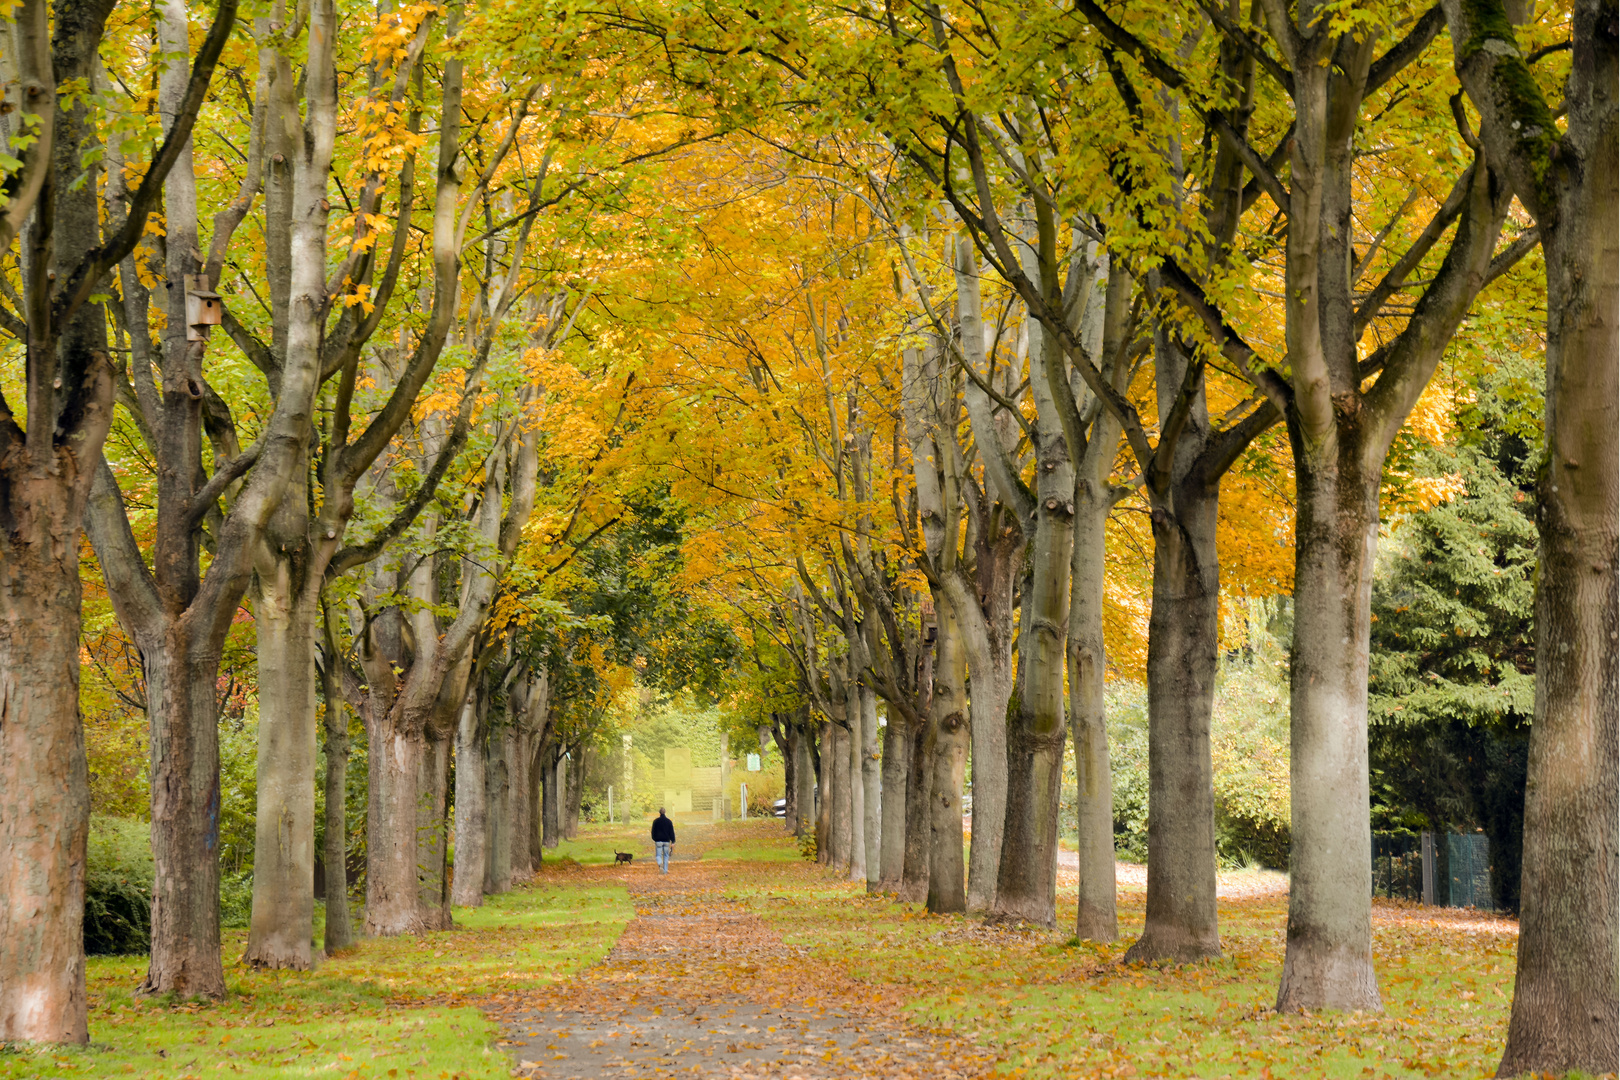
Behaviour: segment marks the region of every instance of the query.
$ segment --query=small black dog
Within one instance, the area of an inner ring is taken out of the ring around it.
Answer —
[[[633,853],[615,852],[615,864],[628,864],[632,862],[633,858]]]

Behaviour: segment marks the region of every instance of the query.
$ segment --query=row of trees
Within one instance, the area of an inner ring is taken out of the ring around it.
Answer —
[[[1388,455],[1456,334],[1532,318],[1515,278],[1583,259],[1580,281],[1612,278],[1612,254],[1547,247],[1554,205],[1612,184],[1610,94],[1589,80],[1615,69],[1597,5],[1528,25],[1503,10],[1383,9],[1350,17],[1307,6],[1106,9],[1082,2],[1074,12],[991,6],[847,12],[834,32],[795,11],[736,19],[717,52],[769,55],[797,96],[834,110],[847,125],[809,151],[851,223],[829,275],[801,282],[780,332],[794,363],[784,372],[750,326],[715,398],[716,424],[773,429],[742,514],[758,520],[761,498],[791,518],[741,569],[764,587],[752,624],[794,663],[820,730],[823,857],[872,885],[950,909],[1053,924],[1057,793],[1066,731],[1080,770],[1080,936],[1113,938],[1112,823],[1101,700],[1106,520],[1129,500],[1152,522],[1153,578],[1147,644],[1150,762],[1148,922],[1131,958],[1184,960],[1219,952],[1209,728],[1219,638],[1221,485],[1248,449],[1280,427],[1293,484],[1292,803],[1290,920],[1279,1010],[1381,1007],[1371,956],[1368,760],[1369,605]],[[1613,600],[1577,595],[1614,574],[1613,541],[1565,501],[1596,494],[1584,461],[1613,459],[1611,395],[1572,397],[1559,389],[1565,363],[1606,389],[1614,379],[1611,303],[1549,286],[1547,429],[1536,650],[1607,658],[1604,672],[1572,659],[1555,693],[1540,667],[1527,798],[1520,989],[1503,1070],[1614,1066],[1613,885]],[[905,315],[900,364],[848,355],[873,346],[859,265],[881,244]],[[964,883],[958,798],[969,744],[974,762],[972,849]],[[824,472],[816,503],[793,492],[790,455]],[[1580,543],[1587,577],[1560,577],[1552,565]],[[1553,883],[1551,865],[1594,885],[1576,895]],[[1542,203],[1519,197],[1538,152]],[[829,375],[829,350],[847,355],[842,392]],[[881,755],[873,697],[888,706]],[[738,488],[737,469],[702,482]],[[1595,814],[1573,829],[1575,805]]]
[[[81,931],[87,788],[78,681],[81,529],[138,666],[149,731],[155,887],[149,993],[220,996],[217,696],[222,652],[245,602],[253,621],[260,731],[250,963],[310,967],[317,745],[324,739],[327,948],[348,944],[347,707],[363,720],[367,767],[365,934],[447,926],[451,907],[506,888],[539,860],[540,821],[559,822],[559,761],[591,737],[634,664],[670,685],[726,679],[740,715],[780,740],[795,820],[819,800],[818,852],[859,881],[942,910],[1055,925],[1057,824],[1066,740],[1079,767],[1080,937],[1117,937],[1105,679],[1139,646],[1149,705],[1148,914],[1132,960],[1218,955],[1211,722],[1225,589],[1292,594],[1292,894],[1280,1010],[1380,1007],[1371,954],[1368,744],[1369,625],[1381,502],[1408,480],[1385,464],[1461,327],[1483,354],[1534,337],[1527,314],[1546,301],[1546,460],[1537,494],[1541,552],[1519,987],[1504,1070],[1613,1067],[1615,1043],[1615,480],[1614,230],[1560,227],[1615,216],[1612,4],[1530,14],[1495,7],[1164,4],[867,8],[630,5],[539,18],[531,6],[389,5],[361,16],[326,0],[243,19],[226,0],[199,26],[178,0],[140,11],[24,0],[8,25],[5,206],[8,356],[1,403],[0,616],[0,1039],[86,1039]],[[965,864],[960,806],[970,754],[974,828]]]
[[[460,750],[458,880],[499,890],[531,866],[540,790],[570,746],[569,722],[607,690],[584,663],[593,648],[589,620],[551,615],[549,585],[590,541],[624,517],[627,486],[608,483],[617,428],[635,421],[622,356],[608,341],[572,342],[592,279],[660,238],[622,230],[617,254],[582,227],[620,212],[643,162],[708,133],[659,123],[672,99],[653,100],[631,70],[599,70],[603,26],[582,19],[537,31],[519,10],[426,4],[361,13],[325,3],[274,6],[247,20],[231,1],[200,14],[177,2],[137,11],[111,3],[21,6],[6,25],[6,331],[13,336],[0,412],[5,462],[0,744],[6,945],[0,959],[0,1039],[84,1041],[87,1034],[81,925],[88,790],[79,704],[80,529],[95,549],[94,571],[139,662],[125,679],[148,717],[155,887],[146,993],[217,997],[225,992],[219,933],[219,689],[222,651],[247,604],[258,687],[257,831],[247,963],[276,968],[311,967],[317,746],[324,726],[328,951],[347,945],[345,777],[351,709],[362,719],[368,751],[365,933],[396,934],[448,922],[447,835],[452,746]]]

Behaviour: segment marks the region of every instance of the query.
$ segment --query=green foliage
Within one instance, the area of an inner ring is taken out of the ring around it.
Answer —
[[[220,889],[220,921],[222,927],[245,928],[250,926],[253,876],[252,870],[242,872],[225,872],[221,874]]]
[[[1401,524],[1387,545],[1374,586],[1369,713],[1372,724],[1422,724],[1457,720],[1471,724],[1513,723],[1512,717],[1528,718],[1534,711],[1533,638],[1531,625],[1537,538],[1531,514],[1532,499],[1477,448],[1462,447],[1451,457],[1467,488],[1461,495]]]
[[[1112,779],[1115,842],[1117,856],[1128,861],[1145,862],[1147,854],[1148,774],[1148,726],[1146,689],[1142,684],[1120,680],[1110,684],[1107,691],[1107,719]]]
[[[1287,868],[1291,817],[1289,735],[1289,690],[1286,678],[1286,649],[1267,636],[1245,651],[1248,655],[1230,658],[1223,667],[1215,701],[1211,735],[1215,793],[1217,855],[1223,865],[1242,866],[1254,862],[1277,869]]]
[[[1428,470],[1457,476],[1463,488],[1454,498],[1398,523],[1384,548],[1373,590],[1369,700],[1371,796],[1374,828],[1385,830],[1484,831],[1490,839],[1493,889],[1498,907],[1517,910],[1528,726],[1534,714],[1534,639],[1532,626],[1537,539],[1532,513],[1537,432],[1523,421],[1539,392],[1538,370],[1530,362],[1509,357],[1481,379],[1474,403],[1460,411],[1458,445],[1429,451]]]
[[[1251,631],[1251,644],[1223,664],[1211,722],[1211,745],[1214,774],[1217,854],[1223,866],[1240,866],[1255,862],[1280,869],[1287,866],[1290,814],[1288,731],[1289,704],[1283,646],[1257,625]],[[1108,689],[1108,719],[1113,789],[1116,851],[1123,860],[1146,862],[1149,774],[1147,690],[1139,684],[1116,680]]]
[[[90,823],[87,852],[84,936],[86,952],[92,955],[127,955],[147,953],[150,943],[150,911],[154,873],[149,827],[145,822],[93,814]]]
[[[255,840],[258,709],[256,702],[245,710],[240,718],[222,717],[219,735],[220,783],[219,854],[222,877],[233,874],[251,874]]]

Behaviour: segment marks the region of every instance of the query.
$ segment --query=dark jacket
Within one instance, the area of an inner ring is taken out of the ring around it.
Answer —
[[[652,822],[651,837],[654,842],[674,842],[676,838],[672,820],[661,814]]]

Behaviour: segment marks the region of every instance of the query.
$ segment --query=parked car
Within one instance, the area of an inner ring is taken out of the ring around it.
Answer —
[[[783,798],[775,801],[772,805],[772,812],[773,816],[785,818],[786,812],[787,800]]]

